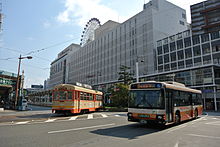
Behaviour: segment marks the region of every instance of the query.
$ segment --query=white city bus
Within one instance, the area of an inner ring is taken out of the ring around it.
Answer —
[[[203,107],[202,102],[201,91],[185,87],[185,85],[180,83],[172,82],[161,82],[150,81],[146,82],[135,83],[130,85],[130,94],[128,112],[128,121],[131,121],[145,123],[154,123],[163,124],[178,123],[182,121],[197,117],[202,114]]]

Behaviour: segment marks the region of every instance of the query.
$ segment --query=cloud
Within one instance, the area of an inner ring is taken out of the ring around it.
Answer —
[[[47,21],[43,23],[44,28],[48,28],[52,25]]]
[[[94,17],[99,19],[100,20],[102,24],[109,20],[112,20],[117,21],[119,17],[118,12],[106,6],[101,3],[101,0],[65,0],[65,10],[59,13],[58,17],[57,15],[57,20],[62,23],[71,23],[79,25],[80,27],[84,27],[84,26],[87,22],[89,20]]]

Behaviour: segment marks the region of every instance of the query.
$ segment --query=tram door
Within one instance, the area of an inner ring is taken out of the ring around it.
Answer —
[[[171,90],[166,90],[165,102],[166,106],[165,105],[166,111],[166,119],[168,122],[172,122],[173,120],[173,115],[172,117],[173,113],[173,94]]]

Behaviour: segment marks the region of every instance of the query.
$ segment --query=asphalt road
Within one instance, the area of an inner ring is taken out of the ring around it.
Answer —
[[[210,115],[205,115],[198,119],[186,122],[176,126],[170,126],[164,129],[160,128],[141,125],[137,123],[128,122],[127,120],[126,113],[118,112],[113,113],[107,112],[96,112],[98,113],[93,113],[81,115],[77,115],[66,117],[56,117],[31,121],[32,120],[12,123],[0,123],[0,146],[4,147],[13,146],[28,146],[26,147],[35,146],[47,146],[82,147],[99,147],[103,146],[108,147],[135,147],[133,146],[142,147],[193,147],[219,147],[220,143],[220,116]]]

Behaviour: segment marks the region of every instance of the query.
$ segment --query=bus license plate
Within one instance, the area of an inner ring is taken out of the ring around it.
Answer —
[[[145,114],[141,114],[141,115],[138,116],[144,118],[149,118],[150,116]]]

